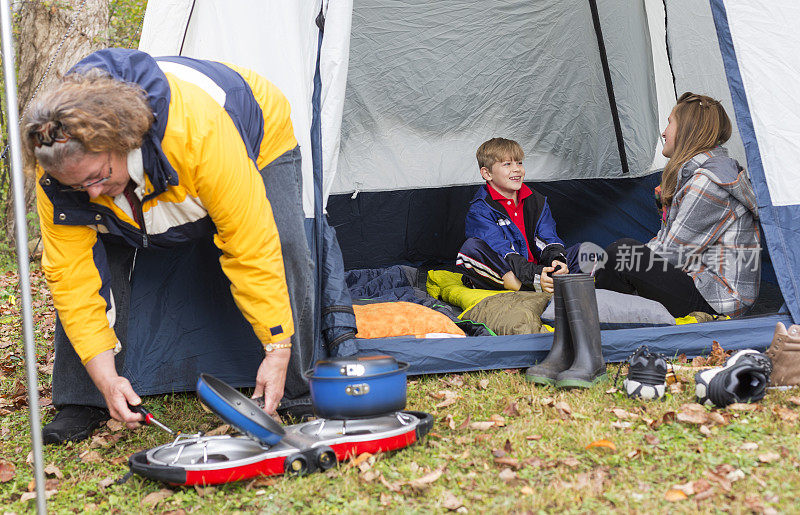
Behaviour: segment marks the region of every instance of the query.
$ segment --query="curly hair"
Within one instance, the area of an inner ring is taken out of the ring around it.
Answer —
[[[675,146],[672,156],[662,172],[661,190],[662,201],[665,206],[671,205],[677,185],[678,174],[684,164],[697,154],[707,151],[726,142],[731,136],[732,128],[730,120],[720,102],[708,96],[685,92],[679,99],[672,112],[677,124],[677,130],[675,136]]]
[[[37,161],[45,170],[58,167],[68,160],[77,158],[86,153],[111,152],[125,154],[141,146],[145,133],[151,128],[154,118],[144,90],[138,84],[123,82],[115,79],[101,69],[91,69],[84,72],[69,74],[32,104],[22,123],[22,137],[25,156],[30,162]]]

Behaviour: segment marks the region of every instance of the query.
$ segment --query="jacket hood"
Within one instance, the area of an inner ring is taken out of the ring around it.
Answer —
[[[135,50],[112,48],[94,52],[76,64],[68,73],[81,73],[93,68],[103,69],[114,79],[137,84],[144,89],[155,119],[154,123],[143,138],[142,149],[143,159],[148,165],[145,170],[155,191],[145,198],[149,198],[166,190],[167,185],[178,185],[178,175],[162,151],[161,144],[167,126],[169,106],[171,95],[168,81],[155,60],[149,54]]]
[[[735,160],[729,157],[726,148],[719,146],[711,150],[697,155],[685,163],[681,170],[679,188],[695,173],[702,173],[718,186],[727,192],[753,213],[754,218],[758,220],[757,200],[746,170]]]

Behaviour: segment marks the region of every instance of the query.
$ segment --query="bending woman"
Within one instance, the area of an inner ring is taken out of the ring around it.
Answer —
[[[660,193],[663,212],[661,230],[647,245],[631,239],[618,240],[606,249],[608,261],[596,275],[596,287],[645,297],[662,303],[673,316],[680,317],[695,311],[734,316],[740,315],[753,305],[758,294],[760,277],[760,240],[756,199],[746,172],[721,145],[731,137],[731,123],[721,104],[712,98],[687,92],[682,95],[670,114],[667,126],[662,135],[664,140],[663,156],[670,158],[662,174]]]
[[[23,124],[27,154],[38,163],[37,201],[44,247],[43,266],[58,314],[52,399],[60,412],[42,431],[47,444],[83,439],[110,416],[134,428],[142,418],[127,407],[141,402],[131,383],[158,393],[172,391],[176,385],[196,380],[198,371],[216,373],[224,363],[214,363],[204,370],[174,366],[179,346],[199,356],[195,338],[183,338],[172,347],[155,341],[145,353],[154,365],[149,385],[125,368],[124,355],[134,351],[124,336],[128,322],[138,319],[130,305],[129,282],[134,248],[168,249],[211,238],[220,251],[219,266],[230,281],[230,294],[264,348],[253,351],[262,361],[252,365],[256,396],[265,395],[265,412],[274,413],[284,393],[302,395],[308,388],[290,372],[311,356],[313,333],[298,339],[296,331],[312,324],[296,324],[312,307],[312,264],[304,232],[300,185],[300,155],[289,115],[289,102],[275,86],[251,71],[214,62],[177,57],[156,59],[134,50],[111,49],[95,52],[76,65],[73,71],[35,103]],[[164,305],[163,319],[180,307]],[[231,355],[243,349],[226,348]]]

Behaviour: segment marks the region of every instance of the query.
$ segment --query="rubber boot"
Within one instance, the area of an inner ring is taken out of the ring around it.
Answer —
[[[794,324],[787,330],[783,323],[778,322],[775,331],[770,347],[766,350],[766,355],[771,358],[773,365],[773,369],[771,377],[771,386],[795,386],[800,385],[800,326]]]
[[[562,292],[566,314],[568,319],[574,352],[574,359],[571,366],[556,376],[556,387],[561,388],[587,388],[606,377],[606,367],[602,354],[600,327],[594,282],[594,278],[589,274],[571,274],[564,276],[565,280],[562,286]]]
[[[553,343],[547,356],[543,361],[527,369],[525,376],[527,381],[543,385],[554,384],[558,374],[571,366],[574,355],[569,323],[566,313],[562,289],[566,275],[554,275],[553,279],[554,283],[554,313],[555,317]]]

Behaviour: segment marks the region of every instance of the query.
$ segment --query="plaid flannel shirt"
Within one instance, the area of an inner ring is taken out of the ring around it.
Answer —
[[[721,314],[735,316],[743,314],[756,300],[760,284],[760,255],[761,245],[756,198],[746,172],[736,161],[728,157],[725,147],[717,147],[711,151],[696,155],[683,166],[679,174],[676,192],[661,230],[647,245],[654,252],[665,257],[671,264],[681,269],[692,277],[698,290],[711,307]]]

